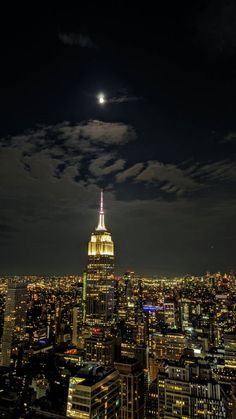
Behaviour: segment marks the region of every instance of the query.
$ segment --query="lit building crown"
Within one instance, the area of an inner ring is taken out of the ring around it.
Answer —
[[[111,233],[107,231],[106,227],[105,226],[104,214],[103,203],[103,191],[101,191],[100,204],[99,216],[98,225],[95,230],[96,231],[92,233],[91,238],[91,239],[88,245],[88,255],[91,256],[114,256],[114,244],[112,240]]]

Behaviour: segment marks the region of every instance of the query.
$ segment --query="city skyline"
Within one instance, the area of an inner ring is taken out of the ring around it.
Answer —
[[[2,94],[0,98],[1,119],[0,136],[0,249],[2,256],[0,274],[80,274],[86,265],[86,242],[95,217],[100,188],[105,190],[107,219],[115,240],[117,252],[115,272],[121,274],[128,269],[148,275],[202,274],[207,271],[224,271],[235,270],[235,143],[236,133],[234,96],[236,92],[235,71],[236,66],[234,17],[236,12],[233,0],[221,5],[210,0],[209,4],[176,4],[171,8],[160,4],[158,14],[136,8],[135,20],[132,7],[117,5],[114,17],[112,9],[94,5],[91,10],[85,5],[79,10],[65,7],[47,11],[41,10],[30,19],[23,9],[14,17],[6,12],[1,35],[3,64],[1,68]],[[112,17],[105,17],[110,10]]]
[[[236,2],[208,0],[183,2],[158,2],[154,4],[122,2],[88,2],[53,6],[18,4],[2,10],[0,30],[1,59],[0,74],[0,349],[0,417],[12,419],[83,419],[236,419],[236,265],[235,261],[236,217],[236,168],[235,161],[236,130],[235,107],[236,85]]]

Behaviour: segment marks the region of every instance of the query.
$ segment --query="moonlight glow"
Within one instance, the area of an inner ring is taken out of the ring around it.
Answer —
[[[102,105],[106,102],[105,95],[102,93],[100,93],[97,98],[98,98],[98,103]]]

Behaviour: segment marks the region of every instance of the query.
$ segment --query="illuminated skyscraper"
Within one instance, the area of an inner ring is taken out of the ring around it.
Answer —
[[[113,368],[111,369],[100,367],[94,364],[88,364],[85,368],[81,369],[76,376],[70,377],[67,404],[67,417],[71,418],[86,419],[114,419],[119,417],[120,407],[120,403],[119,390],[120,386],[119,373]]]
[[[101,192],[100,208],[99,215],[98,226],[92,234],[88,247],[88,257],[86,289],[86,324],[91,326],[100,325],[106,326],[111,323],[114,311],[115,298],[114,297],[115,290],[114,275],[114,246],[110,232],[106,229],[105,225],[103,203],[103,192]]]
[[[21,344],[26,338],[25,330],[26,328],[27,300],[28,293],[27,290],[27,284],[25,281],[21,281],[17,278],[9,280],[8,287],[6,298],[6,303],[5,310],[3,331],[2,342],[2,366],[9,367],[11,362],[12,355],[13,349],[16,356]]]
[[[119,419],[144,419],[144,375],[143,371],[142,366],[138,360],[134,358],[124,357],[119,360],[120,361],[115,363],[115,367],[118,371],[120,375],[120,389],[121,409]]]

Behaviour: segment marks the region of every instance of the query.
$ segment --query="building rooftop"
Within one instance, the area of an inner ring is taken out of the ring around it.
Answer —
[[[81,385],[90,387],[94,385],[115,371],[116,371],[114,368],[101,366],[92,364],[89,364],[79,369],[78,373],[72,377],[71,376],[70,382],[75,383],[81,384]]]

